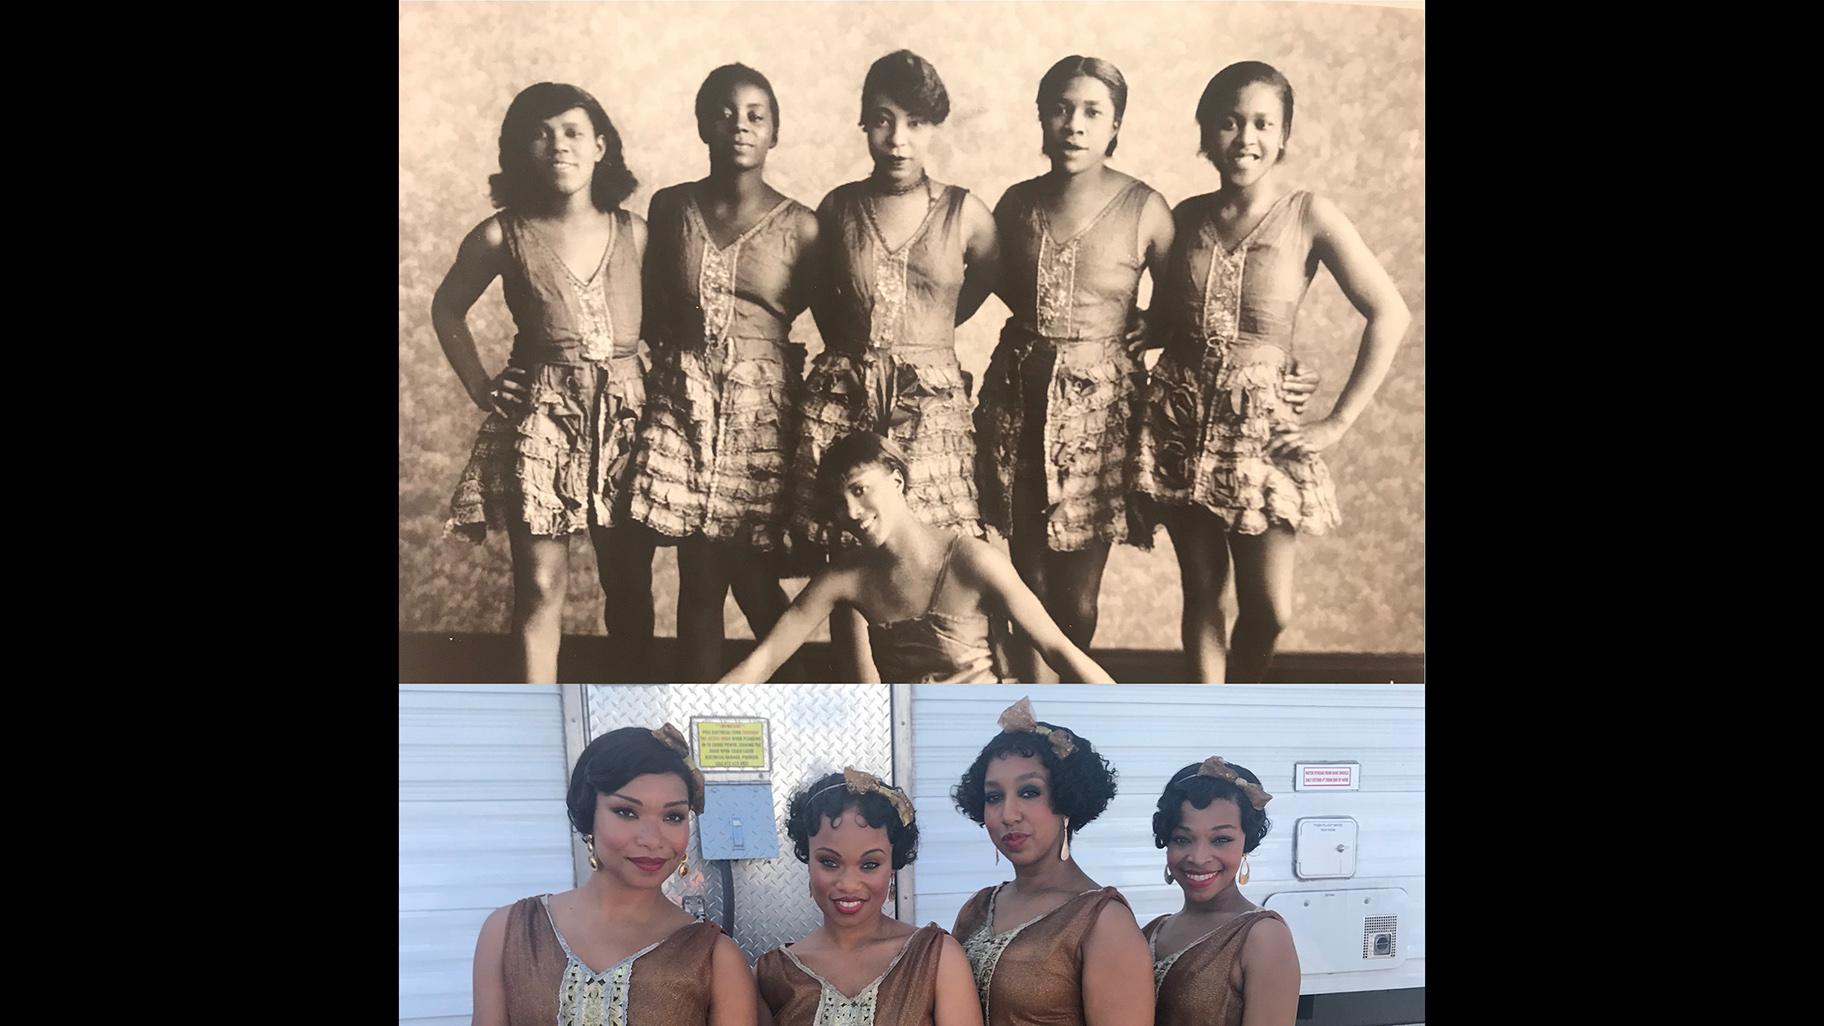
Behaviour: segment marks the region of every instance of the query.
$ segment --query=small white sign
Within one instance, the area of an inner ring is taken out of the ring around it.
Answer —
[[[1360,762],[1331,762],[1327,763],[1295,763],[1294,791],[1318,790],[1359,790]]]

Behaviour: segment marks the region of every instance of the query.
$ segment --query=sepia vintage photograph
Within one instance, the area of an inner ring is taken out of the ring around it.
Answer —
[[[402,682],[1424,682],[1426,645],[1425,12],[1423,3],[1042,2],[404,2],[399,5],[399,651]]]

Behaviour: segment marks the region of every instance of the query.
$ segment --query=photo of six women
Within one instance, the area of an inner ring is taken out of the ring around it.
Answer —
[[[488,414],[452,500],[448,530],[479,541],[489,527],[508,533],[513,571],[512,625],[525,681],[555,681],[569,534],[588,532],[606,594],[606,630],[636,660],[653,632],[651,568],[655,545],[678,546],[678,681],[802,679],[792,655],[827,619],[841,679],[865,682],[1111,681],[1085,653],[1095,634],[1103,569],[1113,544],[1149,547],[1163,525],[1180,562],[1183,654],[1194,680],[1260,681],[1291,613],[1296,533],[1322,533],[1341,521],[1323,453],[1370,404],[1408,327],[1407,307],[1371,250],[1336,206],[1275,174],[1293,125],[1294,89],[1274,67],[1249,60],[1211,78],[1195,110],[1201,147],[1221,185],[1174,207],[1141,180],[1110,167],[1129,95],[1125,78],[1110,62],[1072,54],[1042,77],[1035,97],[1048,173],[1008,188],[993,211],[966,189],[934,179],[925,162],[951,104],[936,67],[905,49],[877,59],[864,77],[858,112],[874,171],[829,192],[814,211],[766,184],[766,155],[781,142],[781,104],[763,73],[736,63],[712,70],[695,97],[697,131],[709,154],[706,177],[658,190],[644,219],[619,207],[636,186],[608,113],[583,89],[545,81],[516,96],[501,125],[493,214],[465,237],[432,303],[437,338],[470,398]],[[1366,320],[1353,369],[1326,417],[1299,420],[1317,377],[1301,372],[1291,341],[1298,307],[1321,264]],[[518,332],[505,370],[490,377],[465,322],[470,307],[498,277]],[[993,293],[1012,311],[978,391],[958,364],[954,331]],[[724,675],[722,606],[731,590],[759,645]],[[808,309],[826,345],[807,369],[789,328]],[[1238,610],[1231,635],[1220,604],[1232,576]],[[788,604],[781,577],[811,578]],[[1008,541],[1008,555],[982,540],[990,527]],[[1153,283],[1150,307],[1137,307],[1142,275]]]
[[[1214,756],[1183,768],[1164,783],[1152,823],[1154,844],[1165,851],[1164,875],[1183,890],[1183,908],[1140,927],[1117,889],[1100,886],[1071,856],[1069,839],[1103,813],[1116,791],[1116,773],[1085,736],[1039,719],[1024,698],[1001,714],[999,728],[951,792],[956,808],[984,828],[997,854],[1011,865],[1014,878],[976,893],[947,932],[936,923],[915,927],[883,913],[895,872],[916,860],[919,833],[911,801],[901,790],[853,767],[812,780],[790,797],[785,828],[823,922],[805,937],[760,955],[750,974],[740,949],[712,923],[695,921],[660,892],[670,873],[686,874],[692,812],[701,813],[705,785],[677,728],[622,727],[592,740],[574,766],[567,796],[571,824],[588,846],[590,876],[574,890],[525,898],[490,915],[480,931],[474,962],[474,1026],[614,1024],[625,1026],[1013,1026],[1018,1023],[1087,1026],[1290,1026],[1296,1020],[1300,972],[1291,934],[1277,913],[1258,908],[1236,889],[1248,877],[1247,857],[1271,827],[1263,809],[1271,799],[1253,773]]]

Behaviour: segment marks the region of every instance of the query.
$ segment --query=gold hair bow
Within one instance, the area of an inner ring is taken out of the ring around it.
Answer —
[[[1225,780],[1232,783],[1247,796],[1252,806],[1257,810],[1262,809],[1274,797],[1258,785],[1251,782],[1242,777],[1219,756],[1211,756],[1202,763],[1193,774],[1188,774],[1180,779],[1187,779],[1191,776],[1202,776]]]
[[[872,773],[846,766],[842,772],[843,783],[826,786],[813,794],[812,799],[832,789],[844,787],[853,794],[877,793],[886,799],[896,812],[903,826],[909,826],[914,818],[913,806],[903,791],[886,783]]]
[[[690,760],[690,748],[685,736],[674,726],[667,721],[660,728],[649,731],[655,739],[679,755],[690,775],[690,793],[688,797],[691,810],[699,814],[703,813],[705,784],[702,774]]]
[[[1058,759],[1068,758],[1076,749],[1074,736],[1067,728],[1047,726],[1036,721],[1029,699],[1024,697],[1000,714],[998,722],[1004,732],[1031,732],[1047,738]]]

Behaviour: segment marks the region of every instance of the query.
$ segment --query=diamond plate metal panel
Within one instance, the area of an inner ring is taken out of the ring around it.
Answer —
[[[815,778],[850,765],[893,779],[891,695],[890,685],[742,684],[738,685],[588,685],[585,690],[588,738],[628,725],[655,727],[668,721],[684,730],[691,716],[765,716],[771,721],[773,810],[771,823],[778,837],[779,857],[733,861],[735,927],[731,934],[750,962],[768,950],[802,938],[821,924],[821,915],[808,893],[807,868],[794,857],[782,823],[791,794]],[[676,901],[688,894],[703,895],[710,918],[724,927],[721,874],[703,859],[696,831],[693,827],[690,877],[668,881],[664,891]]]

